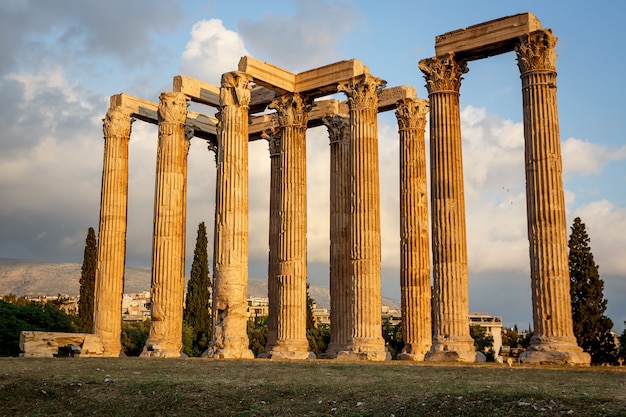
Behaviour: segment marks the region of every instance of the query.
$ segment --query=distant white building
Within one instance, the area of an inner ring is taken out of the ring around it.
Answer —
[[[150,291],[144,291],[140,293],[123,294],[122,303],[122,321],[142,321],[150,318],[151,296]]]
[[[493,337],[493,349],[495,356],[498,356],[502,345],[502,316],[494,316],[484,312],[476,313],[469,312],[469,322],[470,326],[479,326],[485,329],[486,335]]]

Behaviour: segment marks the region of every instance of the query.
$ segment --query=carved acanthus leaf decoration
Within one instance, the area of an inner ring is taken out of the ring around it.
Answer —
[[[386,81],[368,74],[363,74],[338,85],[338,91],[346,93],[348,105],[351,110],[369,110],[378,111],[378,97],[383,88],[386,86]]]
[[[250,83],[252,79],[249,75],[242,72],[233,71],[222,75],[220,94],[220,103],[222,107],[227,106],[239,106],[249,108],[251,93],[251,88]]]
[[[336,114],[334,115],[330,115],[324,116],[322,120],[324,124],[327,128],[329,135],[330,143],[340,142],[344,140],[349,139],[350,127],[350,120],[348,116]]]
[[[178,92],[162,92],[159,98],[158,117],[158,123],[168,123],[185,124],[187,115],[187,100],[185,94]]]
[[[105,139],[109,137],[118,137],[129,138],[131,133],[131,125],[134,120],[130,116],[130,114],[119,107],[112,108],[109,108],[103,121],[103,131]]]
[[[395,112],[400,130],[424,130],[426,125],[426,115],[429,110],[429,101],[422,99],[406,98],[398,101],[398,104]]]
[[[450,53],[441,56],[424,59],[419,62],[419,68],[424,73],[424,77],[426,81],[426,88],[430,94],[437,92],[448,91],[459,92],[461,84],[462,75],[468,72],[469,70],[465,61],[457,62],[454,57],[454,53]]]
[[[308,117],[308,113],[312,107],[311,100],[305,97],[303,97],[298,93],[292,93],[288,94],[285,94],[270,103],[268,107],[277,111],[277,118],[279,126],[284,127],[289,126],[302,128],[306,128]]]
[[[555,47],[558,38],[552,34],[551,30],[547,29],[530,33],[519,38],[519,44],[514,48],[517,56],[518,67],[521,74],[531,71],[556,71],[556,61],[557,57]]]

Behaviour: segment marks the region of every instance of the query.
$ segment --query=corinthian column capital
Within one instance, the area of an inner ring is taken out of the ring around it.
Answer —
[[[346,93],[348,104],[350,110],[371,110],[378,111],[378,97],[380,92],[386,85],[386,81],[368,74],[362,74],[338,85],[338,91]]]
[[[187,113],[187,100],[185,94],[178,92],[162,92],[159,98],[160,100],[157,114],[159,123],[185,124]]]
[[[110,137],[129,138],[131,133],[131,125],[134,120],[130,116],[130,114],[119,107],[112,107],[114,108],[109,108],[103,121],[103,132],[105,138]]]
[[[253,79],[248,74],[241,72],[233,71],[222,75],[220,94],[220,103],[221,107],[234,105],[249,108],[250,100],[250,94],[251,88],[249,84]]]
[[[558,39],[555,35],[553,35],[550,29],[546,29],[530,33],[520,37],[518,46],[516,45],[515,50],[517,57],[518,67],[522,75],[528,72],[539,71],[548,71],[552,72],[556,71],[556,62],[557,56],[555,46]]]
[[[411,130],[424,131],[426,124],[426,115],[429,110],[429,101],[422,99],[406,98],[398,101],[395,113],[398,121],[399,130]]]
[[[469,70],[465,61],[457,61],[452,52],[441,56],[424,59],[419,62],[419,69],[423,72],[429,94],[446,91],[449,92],[459,92],[463,74],[468,72]]]
[[[334,143],[349,140],[350,122],[350,118],[344,115],[334,114],[336,115],[330,115],[324,116],[322,120],[324,124],[327,128],[329,134],[330,144]]]
[[[281,145],[281,138],[282,136],[280,131],[276,131],[267,137],[269,148],[270,157],[276,157],[280,155]]]
[[[280,127],[293,127],[306,129],[308,118],[308,113],[311,109],[312,105],[309,99],[300,95],[299,93],[284,94],[269,104],[269,108],[277,111],[277,120]]]

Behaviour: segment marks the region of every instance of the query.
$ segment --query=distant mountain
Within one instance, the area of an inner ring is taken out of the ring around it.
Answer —
[[[12,293],[18,296],[32,296],[55,295],[59,294],[74,296],[79,294],[80,286],[81,264],[75,263],[54,263],[15,259],[0,258],[0,296]],[[151,267],[127,267],[125,272],[124,293],[135,293],[150,289],[151,275]],[[330,308],[330,303],[329,289],[322,286],[310,285],[309,294],[319,307]],[[248,295],[252,297],[267,297],[267,279],[250,277],[248,284]],[[396,309],[400,308],[400,301],[383,297],[383,304]]]

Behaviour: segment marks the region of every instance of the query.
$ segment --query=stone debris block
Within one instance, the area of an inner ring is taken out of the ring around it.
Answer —
[[[20,357],[53,357],[58,353],[59,347],[68,347],[73,356],[87,357],[102,356],[104,351],[104,347],[99,336],[94,334],[78,333],[47,332],[41,331],[21,331],[19,343],[20,351]]]

